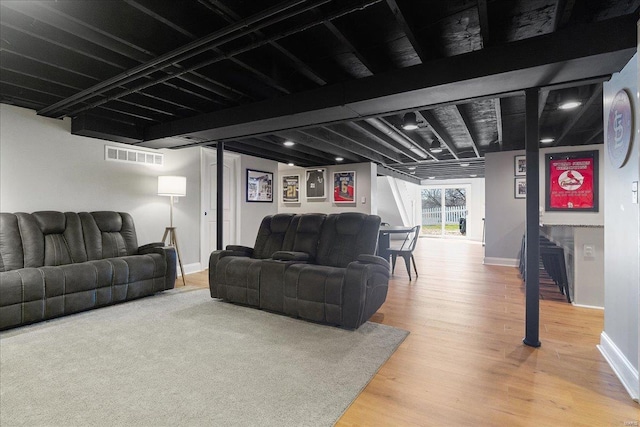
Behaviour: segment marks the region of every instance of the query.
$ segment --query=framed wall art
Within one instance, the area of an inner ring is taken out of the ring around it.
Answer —
[[[246,172],[246,202],[273,202],[273,173],[271,172],[262,171],[247,169]]]
[[[526,198],[526,178],[522,177],[524,178],[515,178],[514,185],[514,197],[517,199],[521,198],[522,199]]]
[[[300,175],[282,175],[282,199],[283,203],[300,203]]]
[[[333,185],[334,189],[333,194],[333,199],[334,203],[354,203],[356,195],[356,171],[342,171],[333,173]]]
[[[545,207],[547,211],[585,211],[598,212],[598,151],[587,151],[583,152],[546,154],[546,162]]]
[[[526,174],[526,155],[516,155],[518,156],[514,156],[514,175],[517,176],[525,176]]]
[[[322,199],[326,198],[326,169],[311,169],[305,171],[306,199]]]

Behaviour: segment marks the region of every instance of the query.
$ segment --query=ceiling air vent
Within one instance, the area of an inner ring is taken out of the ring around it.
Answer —
[[[162,166],[164,161],[164,154],[159,153],[137,150],[105,145],[105,160],[123,162],[142,165],[151,165]]]

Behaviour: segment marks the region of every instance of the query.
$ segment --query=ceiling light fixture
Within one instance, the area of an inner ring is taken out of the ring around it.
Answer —
[[[286,140],[288,141],[284,141],[283,144],[285,146],[290,147],[296,144],[292,141]]]
[[[554,138],[550,137],[547,137],[540,139],[540,142],[543,143],[549,143],[554,142]]]
[[[460,163],[461,168],[462,167],[466,167],[470,166],[470,163],[464,162],[465,163]]]
[[[443,149],[440,144],[440,142],[436,139],[434,139],[430,145],[430,149],[429,150],[430,152],[435,154],[440,153],[444,150]]]
[[[415,113],[406,113],[403,117],[403,119],[402,128],[406,130],[414,130],[418,128],[417,120],[416,115]]]
[[[473,178],[477,177],[477,174],[471,174],[469,175],[472,179]]]
[[[428,179],[431,180],[435,179],[435,176],[429,176]]]
[[[568,110],[576,108],[581,105],[582,105],[582,102],[577,100],[569,100],[560,104],[558,108],[564,110]]]
[[[335,161],[340,162],[344,161],[344,158],[342,157],[337,157],[336,156]]]
[[[288,163],[288,166],[292,167],[296,165],[293,163]]]
[[[414,170],[417,168],[415,166],[411,166],[407,168],[410,170]]]

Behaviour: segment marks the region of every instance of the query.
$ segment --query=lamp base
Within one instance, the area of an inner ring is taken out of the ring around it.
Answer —
[[[177,237],[176,227],[166,227],[162,240],[161,240],[163,244],[166,244],[167,236],[169,239],[168,246],[171,246],[175,248],[178,260],[182,278],[183,286],[186,286],[185,275],[179,249]]]

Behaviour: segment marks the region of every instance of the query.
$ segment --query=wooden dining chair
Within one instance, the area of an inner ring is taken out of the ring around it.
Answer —
[[[420,231],[421,226],[417,225],[407,234],[402,244],[397,247],[392,247],[387,250],[387,254],[391,255],[392,263],[392,275],[395,269],[396,260],[398,256],[402,257],[404,259],[410,281],[412,279],[411,274],[411,262],[412,264],[417,278],[418,274],[413,252],[416,246]]]

